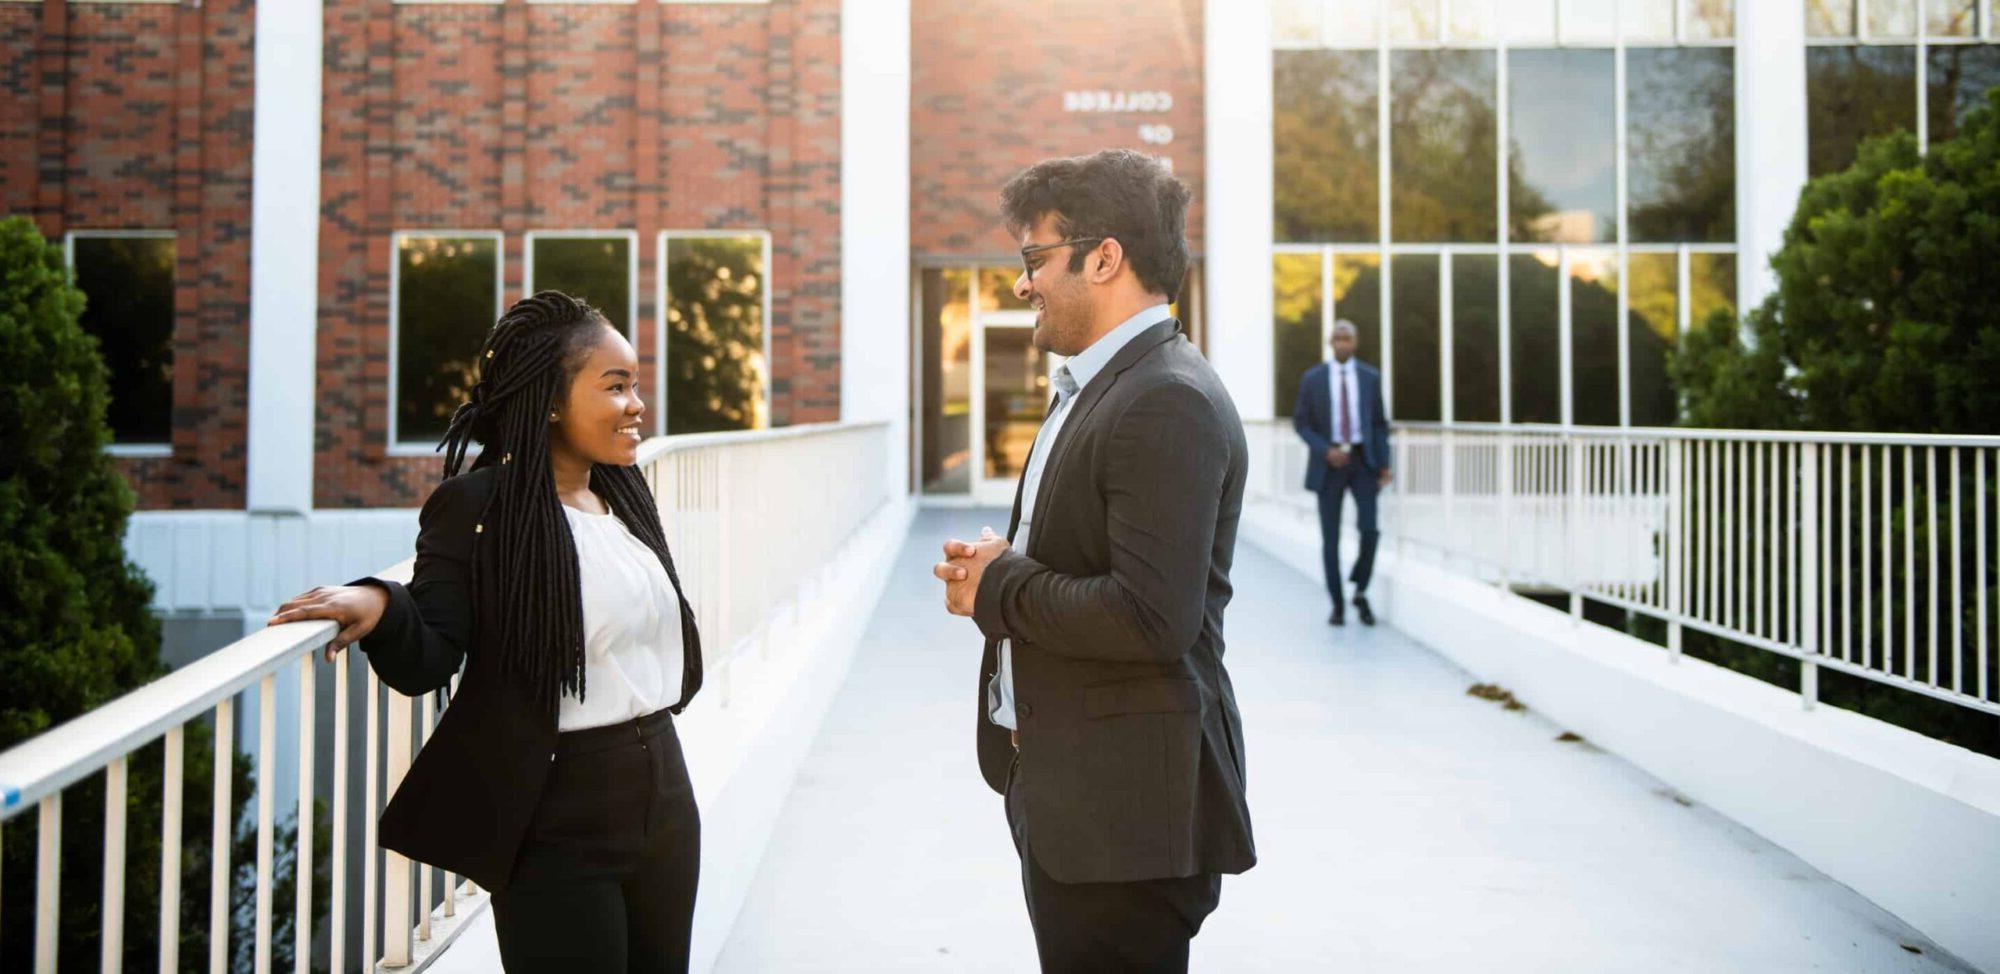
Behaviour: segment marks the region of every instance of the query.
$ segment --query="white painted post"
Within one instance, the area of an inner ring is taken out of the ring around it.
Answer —
[[[1212,9],[1204,19],[1205,202],[1205,312],[1209,356],[1245,421],[1274,417],[1272,355],[1273,142],[1272,43],[1269,4],[1257,2]]]

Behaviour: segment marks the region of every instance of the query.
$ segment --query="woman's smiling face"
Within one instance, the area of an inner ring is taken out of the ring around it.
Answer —
[[[629,465],[636,463],[639,444],[644,438],[642,422],[646,406],[638,391],[638,363],[635,352],[624,336],[608,324],[604,324],[570,383],[565,403],[551,432],[552,448],[564,449],[594,464]]]

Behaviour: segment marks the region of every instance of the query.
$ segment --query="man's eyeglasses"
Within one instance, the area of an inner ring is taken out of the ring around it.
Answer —
[[[1045,251],[1079,244],[1100,242],[1109,238],[1102,236],[1092,236],[1067,239],[1053,243],[1024,247],[1020,251],[1024,271],[1028,281],[1032,284],[1035,266],[1030,258],[1035,254]]]

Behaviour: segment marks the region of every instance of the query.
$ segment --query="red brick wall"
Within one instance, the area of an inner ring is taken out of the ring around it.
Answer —
[[[662,229],[767,228],[772,236],[772,419],[779,424],[836,419],[839,411],[839,0],[777,0],[771,4],[548,6],[391,5],[384,0],[327,0],[316,483],[317,506],[414,505],[439,475],[437,458],[388,456],[388,274],[392,231],[435,228],[504,230],[504,301],[521,296],[524,234],[537,229],[631,229],[639,232],[639,343],[643,368],[656,368],[656,236]]]
[[[81,5],[47,0],[37,4],[0,4],[0,213],[29,213],[52,239],[84,229],[172,229],[178,233],[174,346],[172,457],[119,459],[144,508],[241,507],[244,495],[253,37],[252,0],[210,0],[202,5]]]
[[[1195,192],[1188,228],[1191,245],[1200,253],[1203,169],[1203,0],[1127,0],[1118,3],[1026,4],[1013,0],[912,0],[911,249],[916,259],[1008,258],[1017,246],[999,226],[997,196],[1006,179],[1040,159],[1126,146],[1173,159],[1176,174]],[[1165,113],[1065,112],[1065,91],[1167,91],[1174,103]],[[1171,125],[1172,141],[1164,146],[1146,144],[1138,135],[1141,124]]]

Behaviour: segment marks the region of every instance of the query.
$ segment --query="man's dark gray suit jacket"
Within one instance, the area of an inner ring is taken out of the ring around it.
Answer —
[[[1212,367],[1169,319],[1128,342],[1082,392],[1047,455],[1027,551],[1008,550],[987,567],[977,589],[974,617],[986,640],[978,689],[978,756],[986,782],[1004,794],[1014,752],[1008,731],[988,720],[986,689],[995,672],[998,642],[1011,638],[1026,849],[1050,877],[1065,883],[1128,881],[1247,871],[1256,861],[1247,806],[1241,722],[1223,659],[1223,614],[1232,593],[1229,576],[1246,477],[1247,447],[1237,411]],[[1012,539],[1021,519],[1019,488],[1007,536]]]

